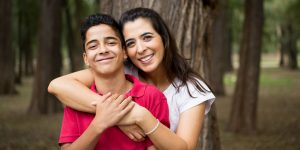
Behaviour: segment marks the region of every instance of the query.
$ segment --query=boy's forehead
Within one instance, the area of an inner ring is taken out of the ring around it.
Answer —
[[[90,38],[101,37],[99,38],[111,37],[115,37],[119,39],[119,37],[118,37],[116,32],[113,28],[108,25],[104,24],[98,24],[100,25],[93,26],[88,29],[86,33],[86,37],[87,39]]]

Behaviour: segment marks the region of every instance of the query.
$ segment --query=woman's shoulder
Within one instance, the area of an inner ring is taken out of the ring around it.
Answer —
[[[211,106],[215,99],[215,97],[214,95],[206,84],[201,80],[197,78],[194,79],[197,79],[193,81],[191,80],[187,81],[187,82],[184,86],[180,87],[177,91],[173,92],[172,99],[177,102],[175,103],[178,105],[180,113],[181,112],[183,112],[195,106],[205,102],[207,104],[206,106],[205,113],[209,112]],[[195,84],[196,84],[195,81],[197,81],[204,89],[205,90],[201,91],[197,88]],[[181,83],[183,82],[177,79],[173,81],[178,84],[177,85],[183,84]],[[175,89],[177,88],[173,87],[174,90],[177,90]]]
[[[205,82],[198,78],[189,79],[186,83],[186,84],[181,83],[184,81],[182,81],[177,78],[176,77],[173,81],[173,85],[172,85],[176,90],[176,87],[179,87],[178,92],[179,93],[186,93],[190,92],[191,94],[194,93],[196,94],[197,93],[204,95],[210,93],[212,93],[210,89]],[[201,91],[197,88],[197,84],[198,86],[200,85],[203,91]],[[180,86],[181,85],[183,86]]]

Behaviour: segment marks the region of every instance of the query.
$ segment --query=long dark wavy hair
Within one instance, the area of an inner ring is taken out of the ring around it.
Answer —
[[[205,80],[196,72],[191,68],[186,59],[182,57],[179,53],[177,45],[175,40],[171,34],[167,26],[159,14],[152,9],[144,8],[138,7],[140,8],[135,8],[127,11],[123,13],[119,21],[120,27],[123,32],[124,25],[128,22],[133,21],[139,18],[143,18],[148,19],[151,23],[156,32],[160,35],[163,41],[165,52],[162,62],[167,74],[167,78],[172,81],[172,85],[176,88],[177,92],[179,91],[180,87],[187,86],[188,90],[190,96],[193,97],[190,92],[189,88],[187,84],[188,81],[194,85],[198,91],[203,92],[207,92],[210,90],[204,88],[197,79],[202,80],[205,84]],[[174,79],[177,78],[182,82],[179,85],[175,84]]]

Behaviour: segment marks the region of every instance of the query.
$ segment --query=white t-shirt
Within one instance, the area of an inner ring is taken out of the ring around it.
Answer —
[[[205,113],[206,115],[209,111],[211,106],[215,99],[215,97],[213,93],[212,92],[208,92],[204,93],[203,92],[199,92],[191,82],[187,82],[187,86],[180,87],[179,91],[177,92],[175,87],[172,84],[163,92],[167,99],[168,104],[169,108],[170,128],[173,132],[176,132],[177,126],[178,126],[180,114],[187,110],[204,102],[206,103]],[[198,80],[201,85],[207,90],[209,91],[209,89],[205,83],[200,80]],[[176,78],[174,82],[177,86],[178,85],[182,82]],[[193,97],[189,96],[188,87],[190,92]]]
[[[206,115],[209,111],[213,102],[214,102],[215,98],[214,94],[211,92],[205,92],[207,93],[200,92],[194,87],[192,83],[188,82],[187,86],[188,86],[190,92],[193,97],[190,96],[186,86],[180,88],[178,92],[177,92],[175,87],[171,84],[169,86],[163,93],[167,99],[169,109],[170,127],[171,131],[176,132],[177,127],[179,122],[179,118],[181,113],[187,110],[204,102],[206,103],[205,113]],[[125,64],[125,74],[129,74],[138,77],[138,72],[135,66],[131,65]],[[206,84],[200,80],[198,80],[201,85],[207,90],[210,91]],[[174,82],[177,86],[178,85],[182,82],[176,78]]]

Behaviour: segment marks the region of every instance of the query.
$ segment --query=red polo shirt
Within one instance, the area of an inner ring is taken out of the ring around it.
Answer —
[[[132,96],[134,101],[138,104],[148,109],[155,117],[159,119],[161,123],[162,123],[168,127],[170,126],[169,121],[169,114],[168,108],[167,101],[163,93],[153,86],[141,82],[133,76],[125,75],[127,80],[133,83],[133,88],[125,95]],[[77,111],[69,107],[65,107],[64,114],[60,136],[59,140],[59,144],[67,143],[71,143],[81,136],[87,128],[93,119],[95,115],[93,114]],[[141,150],[145,149],[150,146],[153,145],[149,138],[142,142],[134,142],[129,138],[116,126],[114,126],[105,130],[101,135],[95,149],[116,150]],[[91,87],[91,91],[97,92],[95,83]]]

